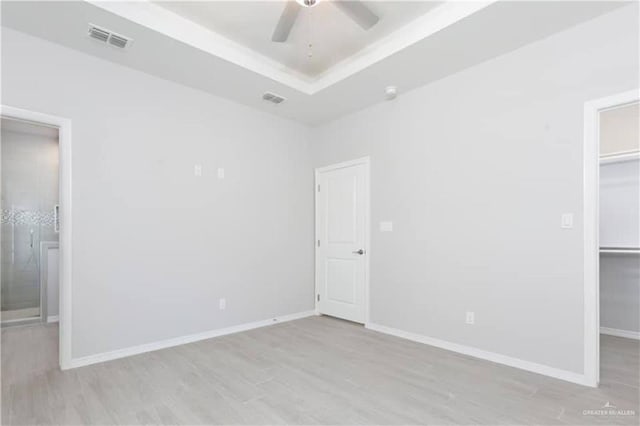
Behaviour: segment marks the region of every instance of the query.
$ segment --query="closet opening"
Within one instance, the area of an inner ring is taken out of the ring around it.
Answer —
[[[636,101],[602,110],[599,115],[599,298],[600,314],[600,370],[608,376],[619,375],[618,380],[623,382],[634,375],[632,366],[637,364],[631,361],[637,356],[640,334],[640,149],[640,103]]]

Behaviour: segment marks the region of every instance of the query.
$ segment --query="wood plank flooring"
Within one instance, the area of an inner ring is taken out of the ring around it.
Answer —
[[[63,372],[57,368],[58,332],[56,325],[41,325],[2,329],[2,425],[57,424],[61,425],[92,424],[381,424],[387,425],[414,424],[561,424],[639,424],[639,342],[610,336],[602,336],[602,383],[599,389],[587,388],[370,331],[354,324],[326,317],[313,317]],[[585,415],[583,410],[600,410],[607,402],[621,410],[635,410],[635,415]]]

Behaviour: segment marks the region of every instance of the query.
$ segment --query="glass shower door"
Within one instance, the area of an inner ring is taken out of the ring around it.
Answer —
[[[46,298],[41,287],[41,243],[47,241],[59,241],[55,226],[55,218],[54,209],[58,202],[58,147],[57,130],[32,124],[2,118],[1,159],[1,195],[0,256],[1,312],[3,325],[39,319],[45,314]]]
[[[41,300],[39,256],[40,236],[40,225],[38,221],[38,211],[20,206],[11,206],[7,209],[3,209],[2,234],[2,249],[0,255],[2,259],[2,322],[40,317]]]

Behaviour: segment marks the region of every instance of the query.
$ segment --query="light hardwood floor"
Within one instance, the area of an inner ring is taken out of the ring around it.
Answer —
[[[639,424],[639,342],[610,336],[602,336],[602,383],[599,389],[591,389],[366,330],[360,326],[326,317],[313,317],[63,372],[57,368],[57,326],[43,325],[2,329],[2,424],[427,424]],[[591,416],[583,414],[584,410],[599,410],[608,402],[623,410],[635,410],[635,416]]]

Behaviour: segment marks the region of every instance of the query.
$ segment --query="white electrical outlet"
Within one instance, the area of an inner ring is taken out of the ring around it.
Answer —
[[[194,167],[194,175],[198,177],[201,176],[202,176],[202,166],[198,164],[197,163]]]
[[[217,175],[218,179],[224,179],[225,175],[225,171],[224,168],[218,168],[217,171]]]
[[[473,312],[466,312],[466,323],[469,324],[473,325],[475,322],[475,313]]]
[[[226,308],[226,299],[224,298],[220,298],[219,301],[219,309],[221,310],[225,310]]]

